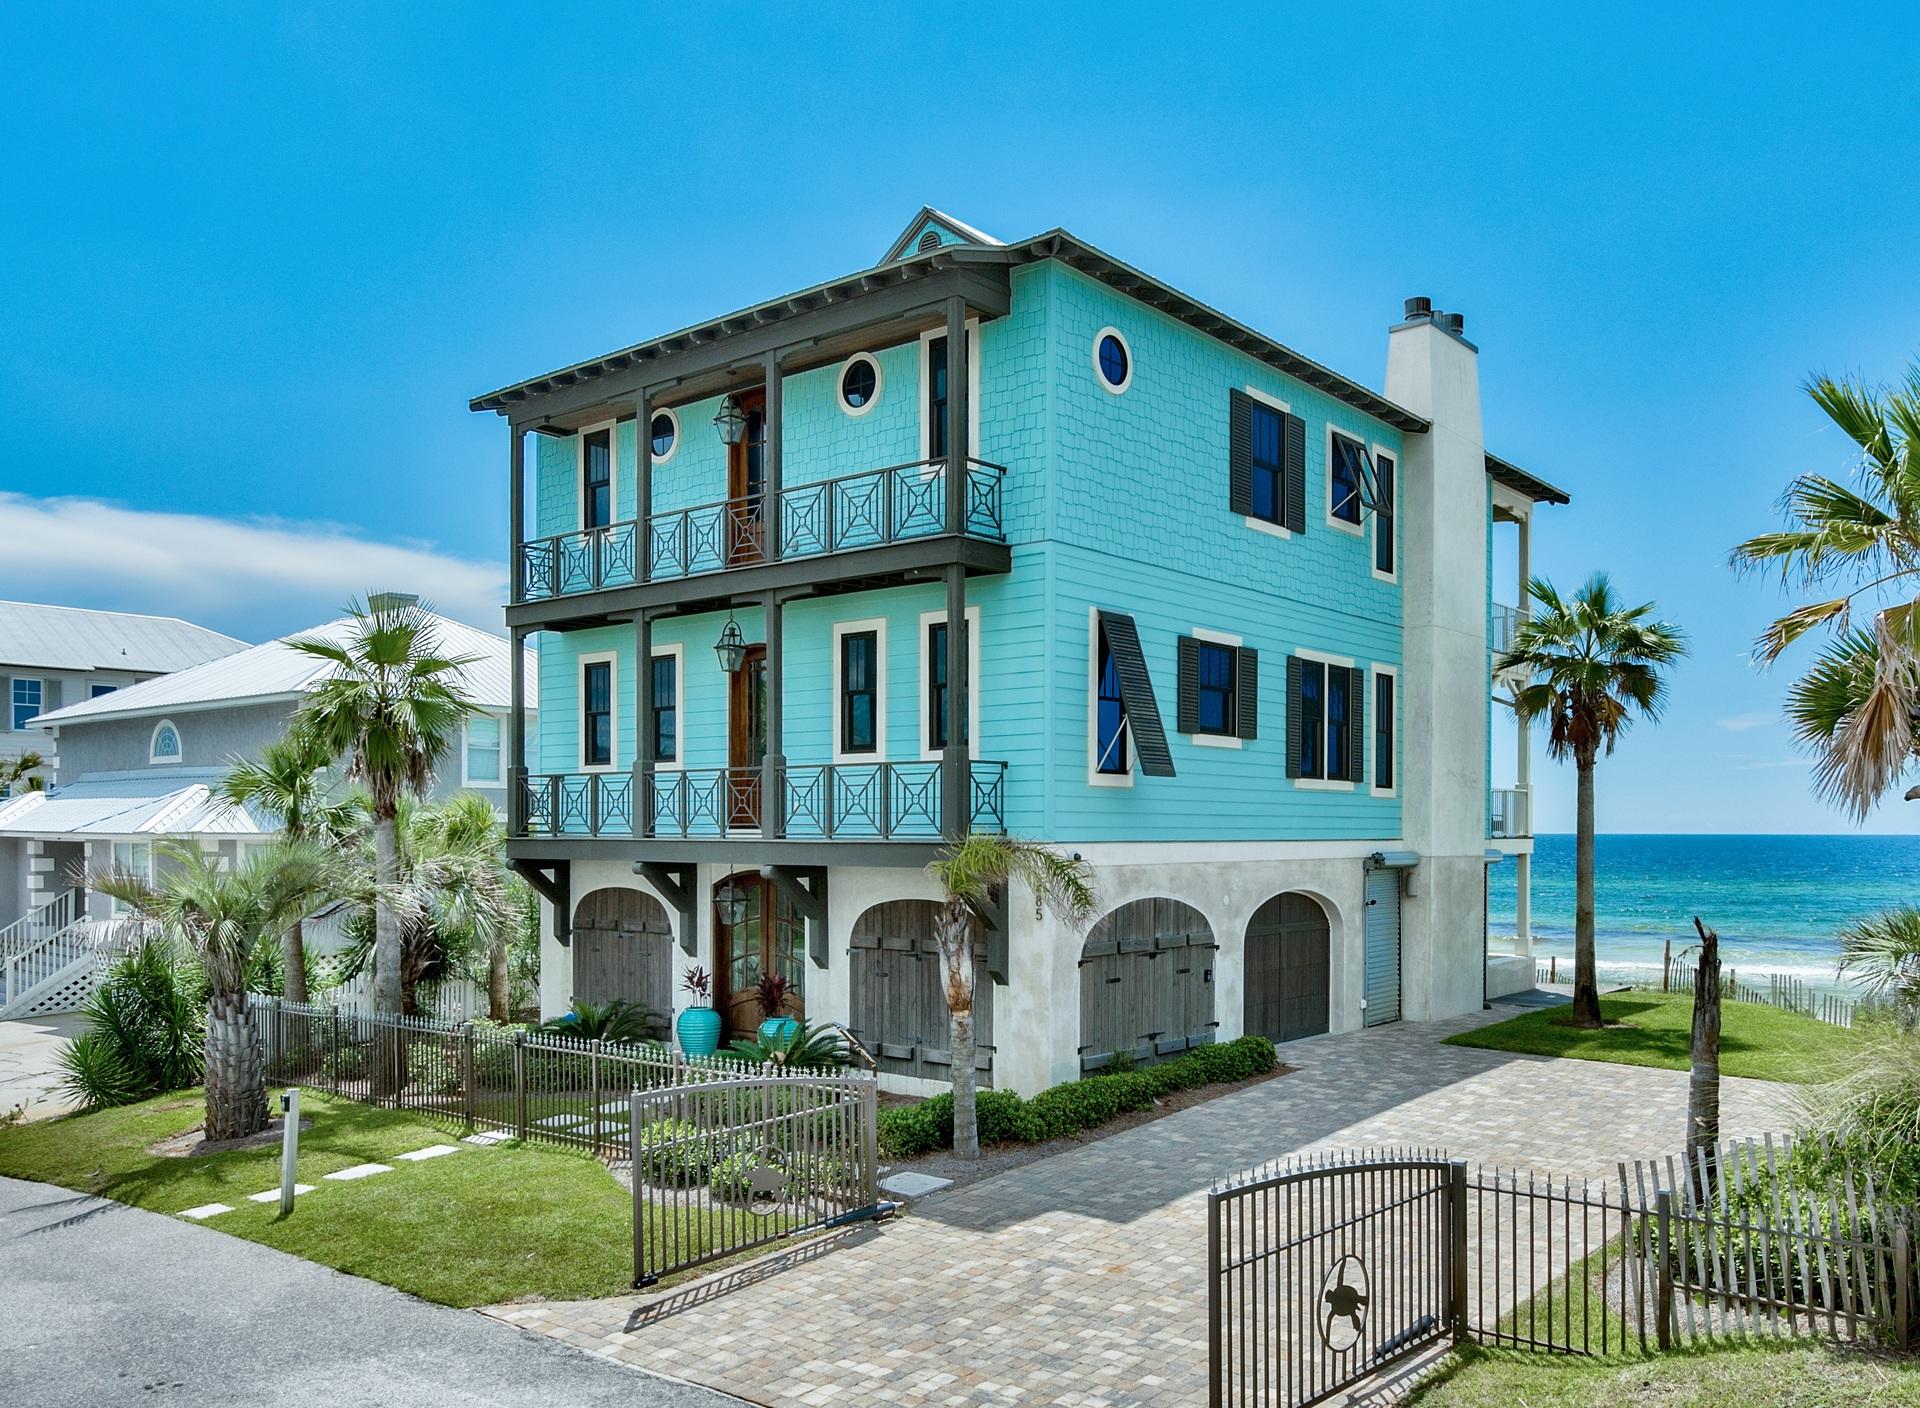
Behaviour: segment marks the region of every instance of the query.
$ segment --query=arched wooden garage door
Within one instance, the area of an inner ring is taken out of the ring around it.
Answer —
[[[1327,914],[1318,902],[1305,894],[1289,893],[1272,897],[1254,913],[1245,935],[1245,1031],[1280,1043],[1329,1031],[1330,929]]]
[[[649,1008],[669,1022],[673,1011],[673,970],[671,925],[664,907],[651,895],[633,888],[609,887],[589,892],[575,908],[571,945],[573,956],[573,998],[599,1005],[619,999]]]
[[[930,900],[902,900],[871,906],[855,923],[850,942],[849,1028],[874,1057],[881,1071],[938,1080],[950,1080],[949,1017],[945,995],[945,967],[934,934],[933,922],[938,906]],[[976,1064],[982,1082],[991,1085],[994,987],[982,958],[976,963],[974,989]]]
[[[1212,1041],[1216,1024],[1213,1008],[1213,965],[1216,946],[1206,920],[1195,908],[1173,899],[1157,898],[1130,902],[1102,918],[1088,934],[1080,963],[1081,999],[1080,1054],[1083,1071],[1108,1066],[1115,1052],[1129,1052],[1143,1064]]]

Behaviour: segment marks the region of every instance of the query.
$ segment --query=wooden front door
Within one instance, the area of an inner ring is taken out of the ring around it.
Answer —
[[[1326,913],[1313,898],[1296,892],[1273,896],[1256,911],[1246,930],[1244,950],[1244,1031],[1281,1043],[1329,1031],[1330,927]]]
[[[765,523],[768,510],[765,475],[765,390],[738,393],[736,399],[747,420],[741,442],[728,447],[729,481],[726,532],[728,566],[737,566],[765,561]]]
[[[741,669],[731,677],[729,688],[729,772],[726,803],[728,828],[754,829],[760,825],[761,769],[767,751],[767,678],[765,645],[749,645]]]
[[[717,978],[716,1007],[725,1017],[730,1034],[751,1036],[763,1019],[757,996],[757,985],[762,974],[773,971],[788,979],[792,996],[784,1015],[803,1018],[806,949],[804,920],[771,881],[749,870],[728,877],[715,887],[716,903],[715,923],[716,947],[714,970]],[[727,885],[743,903],[738,920],[729,924],[726,907],[717,900]]]

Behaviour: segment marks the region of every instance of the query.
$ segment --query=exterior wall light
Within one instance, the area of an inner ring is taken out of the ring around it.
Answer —
[[[748,419],[734,396],[729,394],[723,400],[712,421],[725,445],[731,446],[739,444],[743,437]]]
[[[728,621],[714,647],[721,669],[729,675],[738,674],[743,666],[747,650],[746,644],[737,622],[730,613]]]

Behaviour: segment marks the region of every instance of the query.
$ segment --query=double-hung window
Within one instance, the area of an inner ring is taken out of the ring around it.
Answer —
[[[151,884],[153,879],[151,846],[148,842],[117,842],[112,843],[112,866],[115,874],[133,877]],[[114,915],[125,915],[132,912],[132,906],[126,901],[116,897],[113,902]]]
[[[1298,779],[1350,783],[1362,780],[1365,770],[1365,671],[1348,665],[1295,655],[1288,659],[1288,776]]]
[[[652,755],[656,762],[678,762],[678,656],[673,654],[654,655],[651,661],[649,710],[651,723]]]
[[[1395,461],[1388,456],[1376,453],[1374,459],[1378,503],[1374,515],[1373,569],[1376,576],[1391,577],[1395,575],[1394,497],[1395,489]]]
[[[611,661],[587,661],[582,668],[582,766],[589,768],[612,767],[614,752],[613,683],[613,665]]]
[[[1335,432],[1330,438],[1329,455],[1329,516],[1336,521],[1357,526],[1362,522],[1361,485],[1364,450],[1360,443]]]
[[[470,786],[498,786],[501,781],[502,726],[499,717],[485,714],[477,714],[469,717],[466,724],[464,765],[466,783]]]
[[[1282,523],[1284,474],[1283,459],[1283,412],[1264,403],[1253,402],[1250,411],[1251,441],[1251,516],[1276,524]]]
[[[591,530],[606,527],[612,522],[612,431],[601,430],[587,434],[583,441],[583,465],[584,529]]]
[[[1096,672],[1095,746],[1095,772],[1104,775],[1126,775],[1130,773],[1127,732],[1127,714],[1115,655],[1103,627],[1098,629]]]
[[[14,677],[11,683],[12,728],[17,731],[25,728],[28,721],[42,712],[43,682],[37,678]]]
[[[928,625],[926,639],[926,662],[928,713],[926,734],[930,750],[944,749],[948,744],[947,728],[948,670],[948,626],[943,620]],[[969,700],[967,683],[963,678],[959,703],[962,733],[959,743],[968,745]],[[961,655],[966,660],[970,647],[969,631],[963,622],[961,637]]]
[[[845,754],[871,754],[877,752],[879,691],[878,631],[862,630],[840,634],[840,753]],[[944,629],[937,627],[940,633],[940,655],[933,664],[941,684],[936,715],[944,727]]]
[[[1395,786],[1393,732],[1395,705],[1395,675],[1378,671],[1374,676],[1374,695],[1373,742],[1374,754],[1372,787],[1378,791],[1390,791]]]
[[[1229,388],[1229,507],[1257,528],[1275,528],[1296,534],[1305,531],[1305,423],[1282,405],[1252,391]]]
[[[1238,638],[1213,638],[1198,635],[1177,637],[1179,731],[1199,739],[1252,739],[1257,737],[1258,652],[1238,644]]]
[[[942,336],[930,340],[927,346],[927,365],[926,408],[928,431],[927,439],[929,459],[944,460],[948,452],[948,339]]]

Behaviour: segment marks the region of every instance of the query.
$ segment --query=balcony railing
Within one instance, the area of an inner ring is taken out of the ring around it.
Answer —
[[[781,810],[775,817],[765,808],[766,778],[762,768],[723,768],[659,771],[650,776],[648,813],[654,838],[761,837],[770,834],[805,840],[941,840],[945,774],[939,761],[893,763],[788,765],[781,773]],[[522,814],[525,836],[634,837],[632,774],[611,772],[531,775],[525,779]],[[970,824],[974,830],[999,834],[1005,832],[1005,763],[975,760],[970,764]]]
[[[663,581],[938,536],[947,531],[946,460],[923,460],[786,488],[779,494],[779,546],[768,543],[766,495],[735,498],[650,516],[644,527],[635,520],[532,540],[520,545],[519,601],[533,601],[636,585],[642,578],[641,545],[646,545],[645,580]],[[1004,542],[1003,466],[969,459],[963,534],[988,541]]]
[[[1491,607],[1489,633],[1490,651],[1495,660],[1513,648],[1520,624],[1529,618],[1529,613],[1520,608],[1496,602]]]
[[[1525,788],[1504,788],[1491,790],[1490,835],[1495,838],[1510,839],[1526,838],[1532,836],[1530,809],[1530,790]]]

